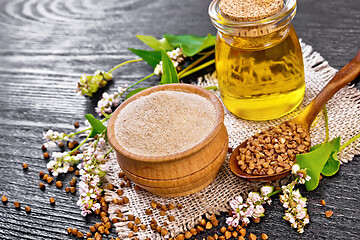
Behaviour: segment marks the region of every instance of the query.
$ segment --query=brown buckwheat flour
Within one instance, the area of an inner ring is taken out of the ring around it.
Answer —
[[[203,97],[196,94],[177,91],[159,91],[140,98],[128,104],[122,109],[117,118],[115,124],[115,134],[118,141],[126,150],[144,156],[160,156],[177,153],[189,149],[206,138],[215,127],[216,113],[216,109],[210,101]]]

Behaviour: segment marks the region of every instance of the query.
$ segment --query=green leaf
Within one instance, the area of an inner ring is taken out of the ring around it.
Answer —
[[[310,152],[315,150],[322,146],[322,145],[326,143],[321,143],[316,145],[315,144],[312,148],[311,146]]]
[[[150,87],[144,87],[142,88],[138,88],[133,90],[127,94],[125,100],[129,98],[137,93],[142,91]]]
[[[298,164],[299,164],[301,169],[307,169],[307,173],[311,178],[310,180],[305,183],[305,185],[308,191],[310,191],[314,190],[318,186],[320,173],[321,173],[333,150],[333,142],[329,142],[324,144],[318,148],[308,153],[296,155],[296,159]]]
[[[92,130],[90,134],[90,137],[94,137],[96,134],[100,134],[104,132],[106,129],[106,128],[101,121],[97,119],[91,114],[86,114],[85,117],[85,119],[87,119],[91,125],[93,129]]]
[[[140,57],[150,65],[154,68],[155,68],[157,64],[161,61],[161,52],[159,51],[150,51],[138,49],[129,48],[129,50],[133,52],[135,54]]]
[[[332,176],[339,171],[340,162],[337,155],[337,152],[333,152],[330,157],[324,166],[322,173],[323,175],[329,177],[327,176]]]
[[[167,41],[170,44],[174,47],[178,47],[182,48],[182,50],[185,56],[192,56],[198,53],[207,48],[214,46],[216,41],[216,36],[214,36],[210,34],[206,35],[208,36],[202,37],[194,35],[164,35],[164,37]]]
[[[339,137],[335,138],[331,141],[333,144],[333,151],[339,152],[340,148],[340,135]]]
[[[150,47],[156,51],[161,51],[159,50],[164,49],[165,51],[174,49],[175,48],[171,46],[166,39],[161,39],[159,40],[152,36],[146,35],[136,35],[137,38]]]
[[[162,58],[163,73],[161,79],[160,84],[179,83],[179,79],[177,73],[177,72],[170,58],[164,50],[161,50],[161,54]]]
[[[339,170],[340,162],[338,159],[337,154],[339,152],[340,148],[340,137],[338,137],[332,140],[333,146],[333,150],[328,159],[322,171],[322,174],[325,176],[331,176],[333,175]],[[317,149],[323,145],[325,143],[320,143],[322,144],[318,144],[312,147],[310,151],[313,151]]]
[[[333,142],[333,150],[328,160],[324,166],[322,173],[325,176],[333,176],[339,170],[340,162],[337,155],[340,149],[340,137],[336,137],[338,138],[333,139],[332,144]]]

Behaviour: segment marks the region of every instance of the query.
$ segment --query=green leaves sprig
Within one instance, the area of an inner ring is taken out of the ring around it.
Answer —
[[[216,36],[209,34],[204,37],[193,35],[175,35],[165,34],[163,39],[159,40],[152,36],[142,35],[138,35],[136,37],[155,51],[150,51],[139,49],[130,48],[128,49],[141,58],[154,68],[162,59],[161,50],[167,51],[171,51],[177,48],[181,48],[183,53],[187,57],[191,57],[202,52],[203,50],[211,48],[214,50],[216,40]],[[196,63],[196,65],[211,55],[209,53],[205,58],[201,58],[201,61]],[[191,68],[182,70],[182,74],[194,67],[195,66],[191,66]]]
[[[307,174],[311,177],[310,181],[306,181],[305,185],[308,191],[311,191],[317,188],[319,181],[320,174],[322,173],[325,165],[327,164],[327,171],[332,173],[332,175],[336,173],[339,168],[335,169],[332,164],[328,164],[327,163],[333,154],[337,155],[336,146],[338,142],[339,144],[340,137],[326,143],[317,145],[311,148],[310,152],[304,154],[300,154],[296,155],[296,159],[302,169],[307,169]]]
[[[312,147],[308,153],[296,155],[296,159],[302,169],[307,169],[307,173],[311,178],[311,180],[306,182],[305,185],[308,191],[311,191],[317,188],[319,181],[320,174],[327,176],[332,176],[339,171],[340,163],[339,159],[337,154],[343,149],[351,143],[360,137],[360,133],[345,143],[344,145],[340,146],[340,136],[328,142],[329,131],[328,128],[328,120],[326,108],[324,106],[325,122],[326,138],[324,142],[316,145]]]
[[[198,36],[194,35],[171,35],[167,34],[163,36],[167,41],[169,44],[175,48],[177,47],[182,48],[184,55],[190,57],[195,55],[206,49],[214,46],[216,41],[216,36],[209,34],[207,36],[203,37]]]
[[[162,39],[158,39],[152,36],[146,35],[136,35],[137,38],[154,50],[148,50],[129,48],[130,51],[141,58],[126,61],[116,66],[107,72],[103,71],[99,71],[94,74],[94,76],[83,76],[78,83],[78,88],[77,90],[80,94],[92,97],[94,93],[98,91],[98,89],[105,86],[107,82],[112,79],[112,72],[124,65],[135,62],[144,61],[148,63],[155,70],[156,67],[161,68],[158,64],[163,63],[162,70],[162,77],[159,84],[174,83],[179,83],[179,79],[183,78],[209,66],[214,64],[215,60],[213,54],[216,40],[216,36],[209,34],[207,36],[187,35],[176,35],[164,34]],[[181,60],[177,59],[182,63],[184,57],[188,58],[199,55],[193,62],[190,62],[188,66],[182,70],[180,68],[176,69],[173,65],[173,61],[167,54],[163,55],[168,51],[172,51],[178,48],[181,48],[182,56]],[[156,74],[150,74],[132,85],[126,88],[126,92],[141,82],[155,75]],[[126,99],[135,94],[147,88],[139,88],[130,92],[126,95]],[[202,62],[209,57],[212,56],[212,58],[206,62]],[[202,52],[208,48],[209,52]],[[178,74],[177,70],[181,70]]]
[[[203,37],[195,35],[177,35],[163,34],[163,39],[159,40],[152,36],[142,35],[136,35],[139,40],[140,40],[150,47],[156,51],[160,51],[161,49],[166,51],[170,51],[176,49],[177,47],[181,48],[185,56],[190,57],[195,55],[208,48],[215,46],[216,36],[209,34],[207,36]]]
[[[176,70],[177,78],[169,79],[169,77],[173,78],[174,76],[173,68],[166,64],[163,68],[163,72],[166,77],[162,78],[159,84],[170,83],[175,83],[179,82],[179,79],[185,77],[209,66],[215,63],[214,57],[205,63],[202,63],[204,60],[213,55],[216,40],[216,36],[209,34],[207,36],[187,35],[176,35],[164,34],[162,39],[158,39],[152,36],[146,35],[136,35],[136,37],[151,48],[154,49],[152,51],[140,49],[129,48],[130,51],[142,59],[135,59],[126,61],[116,66],[107,72],[103,71],[98,71],[92,76],[83,75],[77,85],[78,85],[77,91],[82,95],[86,95],[92,97],[98,90],[100,88],[104,87],[112,78],[112,72],[124,65],[135,62],[144,61],[148,63],[154,70],[161,60],[164,62],[162,52],[172,51],[178,48],[182,49],[183,56],[188,57],[192,57],[196,55],[203,55],[198,58],[178,74]],[[153,76],[155,74],[150,74],[126,89],[128,90],[143,81]],[[140,88],[128,93],[127,98],[144,89],[145,88]],[[209,52],[202,52],[208,48]],[[173,71],[170,73],[167,71]],[[201,63],[198,67],[197,65]]]
[[[179,83],[179,78],[176,70],[170,58],[164,50],[159,51],[159,52],[161,55],[161,57],[163,72],[160,83],[158,84],[166,84],[175,83]],[[127,99],[132,96],[139,92],[148,88],[149,87],[144,87],[146,88],[139,88],[135,89],[128,93],[125,99]]]
[[[198,66],[196,66],[209,57],[214,53],[214,48],[217,37],[210,34],[204,37],[193,35],[173,35],[165,34],[162,39],[159,40],[152,36],[144,35],[137,35],[137,38],[154,50],[152,51],[130,48],[128,49],[140,57],[152,67],[155,69],[158,64],[162,61],[162,65],[163,73],[159,84],[179,83],[179,79],[185,77],[206,67],[215,63],[215,59],[212,59]],[[203,50],[211,48],[211,50],[193,62],[179,73],[178,73],[166,51],[171,51],[179,47],[182,49],[183,54],[187,57],[191,57],[202,52]],[[138,88],[133,90],[126,95],[126,99],[147,88]],[[144,78],[128,88],[129,89],[144,80]],[[150,74],[146,79],[152,76]]]

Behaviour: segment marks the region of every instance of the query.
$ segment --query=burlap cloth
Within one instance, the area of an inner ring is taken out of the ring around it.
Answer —
[[[215,180],[208,186],[199,192],[184,197],[172,198],[159,197],[151,194],[144,190],[136,191],[132,188],[127,187],[123,188],[125,196],[131,201],[125,205],[116,205],[112,203],[109,206],[110,219],[116,216],[115,209],[119,208],[125,217],[130,214],[139,217],[142,223],[147,225],[146,231],[141,230],[134,235],[141,239],[148,238],[155,239],[165,239],[190,229],[200,220],[203,214],[211,214],[229,210],[228,202],[236,196],[245,194],[253,189],[257,184],[244,181],[233,175],[228,166],[229,154]],[[300,107],[290,114],[280,119],[263,122],[248,121],[237,118],[225,109],[225,125],[229,134],[229,146],[234,148],[247,138],[260,131],[283,121],[297,116],[328,82],[336,72],[318,53],[313,51],[311,46],[302,43],[302,48],[305,68],[306,90],[304,100]],[[337,93],[327,104],[330,134],[330,139],[340,136],[342,144],[360,132],[360,91],[351,86],[346,86]],[[162,204],[179,203],[184,207],[180,210],[176,209],[168,211],[165,216],[160,216],[158,209],[154,210],[151,216],[146,215],[145,211],[153,200]],[[325,135],[323,114],[321,112],[314,122],[311,130],[312,144],[316,144],[324,140]],[[122,180],[118,178],[118,172],[121,170],[113,153],[108,162],[110,169],[107,175],[107,181],[119,188]],[[339,158],[343,164],[351,161],[355,154],[360,154],[360,142],[356,141],[339,154]],[[151,230],[150,225],[151,218],[155,218],[161,227],[167,221],[169,233],[165,238]],[[127,222],[120,222],[115,224],[116,230],[120,238],[125,239],[130,231],[127,226]],[[210,86],[216,84],[215,73],[199,79],[197,84],[203,86]],[[106,200],[119,197],[114,191],[106,190]],[[176,220],[172,222],[168,221],[168,215],[173,215]],[[214,92],[219,95],[218,91]]]

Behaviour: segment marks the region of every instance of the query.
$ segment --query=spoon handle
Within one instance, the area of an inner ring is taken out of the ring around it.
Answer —
[[[308,129],[310,129],[310,127],[315,118],[321,110],[326,103],[331,99],[331,97],[343,87],[353,81],[360,73],[360,50],[355,57],[339,71],[336,74],[332,79],[301,113],[294,119],[296,123],[297,122]]]

